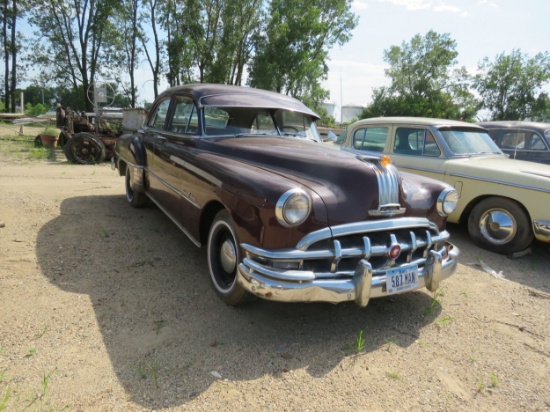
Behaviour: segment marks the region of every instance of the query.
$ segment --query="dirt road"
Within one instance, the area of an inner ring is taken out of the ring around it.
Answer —
[[[236,411],[266,410],[271,411],[541,411],[550,409],[550,247],[536,244],[531,255],[513,260],[475,248],[461,227],[450,226],[453,241],[462,251],[459,270],[435,295],[426,291],[374,300],[364,310],[351,304],[282,304],[260,301],[236,310],[219,301],[209,286],[204,252],[196,248],[157,208],[131,209],[123,197],[123,179],[106,164],[91,166],[68,165],[59,151],[56,159],[33,161],[0,156],[0,253],[0,408],[9,411],[132,411],[157,410]]]

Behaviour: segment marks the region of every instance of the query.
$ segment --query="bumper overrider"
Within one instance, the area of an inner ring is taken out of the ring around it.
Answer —
[[[424,218],[399,218],[347,224],[319,230],[306,235],[294,249],[267,250],[246,244],[241,245],[245,255],[237,273],[237,281],[250,293],[265,299],[284,302],[314,302],[318,301],[336,303],[351,301],[362,307],[366,307],[370,299],[426,288],[431,291],[437,290],[442,280],[452,275],[457,269],[459,249],[448,242],[449,235],[447,231],[440,232],[435,224]],[[392,292],[388,293],[387,276],[399,268],[406,270],[413,267],[415,282],[404,290],[392,287]]]

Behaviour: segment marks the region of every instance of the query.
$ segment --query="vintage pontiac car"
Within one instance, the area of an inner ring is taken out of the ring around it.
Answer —
[[[466,224],[471,238],[482,247],[497,253],[517,255],[525,251],[534,239],[544,242],[550,242],[550,211],[548,207],[550,196],[550,166],[510,159],[493,142],[486,129],[474,124],[442,119],[406,117],[385,117],[360,120],[349,126],[339,140],[344,150],[359,154],[388,154],[399,170],[414,173],[444,181],[456,188],[460,198],[458,206],[449,217],[449,222]]]
[[[297,100],[280,94],[245,87],[198,84],[171,88],[158,96],[142,129],[132,135],[123,135],[117,140],[114,166],[125,179],[126,197],[131,206],[139,207],[151,200],[198,246],[206,245],[208,269],[214,289],[226,304],[237,305],[255,296],[274,301],[301,302],[321,301],[335,303],[354,300],[359,306],[366,306],[370,299],[427,287],[432,292],[456,270],[459,250],[448,242],[449,234],[445,229],[446,219],[457,204],[456,191],[445,183],[409,174],[399,174],[386,157],[350,154],[322,145],[315,124],[318,116]]]

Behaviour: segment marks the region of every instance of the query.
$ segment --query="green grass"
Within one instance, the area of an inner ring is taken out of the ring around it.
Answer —
[[[400,380],[402,379],[401,375],[396,372],[387,372],[386,375],[392,379],[396,380]]]
[[[59,149],[48,148],[41,146],[35,146],[34,137],[26,136],[11,136],[7,137],[0,137],[0,155],[20,160],[39,161],[43,161],[55,158]]]
[[[425,308],[424,313],[424,317],[427,317],[431,315],[434,311],[436,307],[436,306],[439,302],[439,297],[441,297],[445,295],[444,289],[439,289],[434,295],[429,305]]]
[[[357,337],[356,338],[356,345],[355,347],[358,352],[364,349],[365,341],[364,337],[363,339],[363,335],[364,331],[362,330],[361,329]]]

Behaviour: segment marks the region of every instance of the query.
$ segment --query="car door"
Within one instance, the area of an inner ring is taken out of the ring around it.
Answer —
[[[147,158],[146,171],[148,180],[147,193],[150,198],[162,208],[166,207],[167,200],[165,194],[162,171],[158,161],[155,156],[156,148],[165,138],[165,129],[171,101],[171,97],[167,97],[160,101],[151,109],[151,113],[146,126],[143,131],[142,143],[145,149]]]
[[[418,126],[403,126],[397,125],[392,128],[388,137],[389,141],[388,152],[393,163],[401,170],[452,183],[448,181],[448,176],[446,176],[447,163],[447,159],[431,130],[427,128]]]
[[[196,106],[191,98],[187,96],[174,96],[170,108],[166,125],[166,130],[160,133],[156,141],[154,157],[155,161],[155,174],[158,179],[159,184],[156,188],[162,208],[180,228],[192,238],[195,238],[190,232],[189,210],[195,212],[199,210],[192,192],[187,186],[188,165],[193,151],[197,144],[199,126]]]

